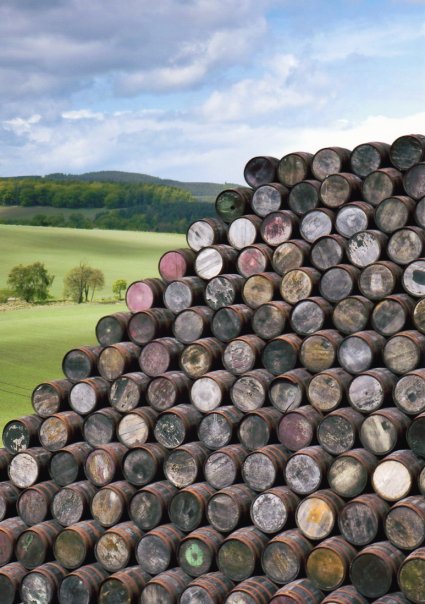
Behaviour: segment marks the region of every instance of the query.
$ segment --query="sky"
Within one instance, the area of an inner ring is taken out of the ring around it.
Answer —
[[[181,180],[243,183],[243,168],[250,158],[259,154],[280,157],[294,151],[314,152],[327,145],[351,148],[368,140],[391,142],[402,134],[425,133],[425,0],[15,0],[0,0],[0,176],[115,170],[137,172]]]

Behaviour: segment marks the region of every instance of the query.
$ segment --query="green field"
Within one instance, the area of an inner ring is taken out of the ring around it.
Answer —
[[[38,214],[43,214],[47,216],[56,216],[61,214],[65,217],[68,217],[72,214],[78,213],[88,218],[93,219],[98,214],[104,210],[101,208],[81,208],[76,209],[64,208],[58,208],[50,206],[33,206],[29,207],[13,206],[0,206],[0,220],[8,221],[11,220],[22,220],[29,221]]]
[[[42,227],[0,225],[0,289],[7,287],[7,277],[12,267],[18,264],[30,264],[36,261],[42,261],[48,270],[56,276],[51,291],[54,297],[61,298],[63,291],[63,277],[73,267],[82,261],[103,271],[105,275],[105,288],[96,294],[97,298],[110,298],[112,294],[111,286],[116,279],[122,278],[130,282],[140,278],[158,276],[157,265],[161,254],[168,250],[186,246],[184,235],[122,231],[88,230]]]

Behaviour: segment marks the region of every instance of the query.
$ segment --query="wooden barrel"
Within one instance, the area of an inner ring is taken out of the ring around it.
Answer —
[[[61,486],[65,486],[85,477],[84,468],[87,457],[94,450],[86,441],[69,445],[54,453],[50,460],[49,467],[49,475],[55,482]]]
[[[82,346],[82,347],[68,351],[62,360],[62,368],[63,372],[68,379],[75,382],[85,379],[89,377],[98,375],[97,363],[101,352],[103,348],[99,346]]]
[[[81,441],[82,433],[83,420],[81,416],[73,411],[64,411],[46,418],[41,425],[39,429],[39,440],[41,445],[48,450],[53,451],[57,451],[71,443]]]
[[[88,481],[78,481],[63,488],[54,496],[51,508],[53,517],[63,526],[70,526],[90,517],[91,513],[90,508],[91,502],[97,491],[96,487]]]
[[[326,299],[317,296],[317,297],[308,298],[297,303],[291,312],[290,323],[293,331],[302,336],[308,336],[329,326],[330,319],[332,311],[332,307]],[[275,333],[270,337],[275,337],[283,333],[283,327],[279,333]]]
[[[395,195],[403,193],[402,174],[396,169],[392,167],[387,167],[376,170],[368,174],[365,178],[362,185],[362,193],[364,200],[376,207],[383,200]]]
[[[219,193],[215,202],[215,209],[218,217],[226,223],[230,223],[237,218],[245,214],[249,207],[252,199],[253,191],[247,187],[236,187],[238,188],[227,189]]]
[[[170,310],[166,308],[151,308],[151,309],[133,314],[128,324],[128,334],[131,341],[140,346],[146,344],[154,339],[168,335],[174,319],[174,313]]]
[[[296,524],[305,537],[311,540],[322,540],[330,536],[336,525],[338,516],[344,505],[344,500],[329,489],[324,490],[318,490],[301,501],[297,508],[295,516]]]
[[[53,380],[49,382],[45,382],[38,385],[33,391],[31,396],[31,400],[34,411],[41,417],[45,418],[50,415],[66,409],[68,404],[69,395],[72,385],[72,381],[65,379],[61,380]]]
[[[95,553],[97,561],[109,572],[116,572],[121,570],[135,562],[135,549],[142,536],[142,531],[132,522],[124,522],[114,526],[101,535],[95,546]]]
[[[281,445],[271,444],[257,449],[253,451],[245,458],[242,468],[242,476],[244,481],[252,490],[261,492],[272,487],[274,484],[279,482],[285,468],[290,453]]]
[[[110,385],[108,381],[102,377],[95,377],[91,378],[87,378],[76,383],[72,388],[69,395],[69,403],[72,410],[81,415],[86,415],[92,412],[96,409],[106,406],[108,402],[108,396],[110,389]]]
[[[383,255],[387,245],[388,237],[380,231],[374,230],[367,230],[354,234],[348,241],[346,249],[346,253],[349,260],[352,264],[360,268],[364,268],[379,261]]]
[[[223,243],[227,240],[227,231],[226,226],[220,218],[211,217],[195,221],[188,228],[186,236],[187,242],[190,248],[196,252],[199,251],[205,247],[218,244]]]
[[[120,443],[110,443],[105,445],[101,445],[92,451],[88,456],[85,463],[85,472],[87,479],[91,481],[95,486],[104,486],[120,475],[121,464],[124,456],[128,449]]]
[[[359,145],[352,151],[350,159],[351,168],[355,174],[362,178],[364,178],[370,173],[382,167],[389,165],[389,160],[390,144],[379,142],[372,142],[370,143],[364,143]]]
[[[350,157],[351,153],[347,148],[333,147],[327,147],[317,151],[313,158],[311,169],[312,169],[313,176],[319,180],[323,180],[328,176],[332,174],[336,174],[344,171],[350,167]]]
[[[317,439],[321,446],[329,453],[333,455],[339,455],[352,449],[356,444],[358,440],[359,431],[364,419],[362,415],[356,410],[349,408],[341,408],[331,412],[323,418],[317,428]]]
[[[327,474],[333,460],[332,456],[330,455],[319,446],[311,446],[296,452],[288,459],[284,474],[286,483],[297,495],[307,495],[317,490],[325,480]]]
[[[313,407],[320,412],[325,413],[330,412],[338,408],[347,397],[350,385],[352,381],[352,376],[340,367],[333,367],[317,374],[312,377],[308,384],[306,393],[308,400]]]
[[[215,559],[219,549],[223,542],[224,538],[216,529],[211,526],[205,526],[197,529],[185,536],[181,541],[178,553],[178,561],[179,565],[185,572],[193,577],[198,577],[207,573],[215,568]]]
[[[425,271],[425,259],[420,259],[413,262],[406,267],[403,272],[402,283],[404,290],[409,294],[415,297],[421,297],[425,296],[425,292],[424,279],[423,275]]]
[[[161,444],[168,449],[173,449],[181,445],[196,435],[197,428],[202,418],[201,413],[191,405],[177,405],[159,415],[158,419],[155,426],[154,433],[155,439]]]
[[[267,183],[261,184],[255,191],[251,203],[252,210],[260,217],[264,217],[273,212],[280,210],[287,201],[289,192],[288,188],[281,184],[272,180],[268,180]]]
[[[355,376],[348,388],[348,401],[353,408],[362,413],[368,414],[379,409],[391,400],[392,392],[397,383],[397,379],[395,375],[386,368],[376,368],[367,371]]]
[[[198,437],[207,448],[213,450],[219,449],[230,444],[236,440],[236,435],[238,427],[243,417],[243,413],[232,405],[228,405],[220,408],[205,415],[199,424],[198,433]]]
[[[198,277],[194,276],[192,277],[185,277],[179,280],[174,281],[168,284],[164,293],[164,304],[166,308],[176,314],[181,311],[196,305],[202,303],[205,286],[205,281]]]
[[[128,287],[126,294],[126,303],[129,310],[134,313],[144,311],[158,306],[161,307],[163,295],[167,284],[162,279],[156,278],[152,278],[134,282]]]
[[[217,563],[219,570],[225,574],[230,579],[234,581],[242,581],[250,577],[260,568],[261,556],[269,539],[253,526],[247,526],[239,529],[230,534],[224,541],[219,550],[217,558]]]
[[[386,367],[398,375],[405,374],[414,370],[418,367],[422,367],[425,360],[425,335],[415,330],[409,330],[400,332],[390,338],[385,345],[383,352],[383,357]]]
[[[400,195],[398,196],[391,196],[381,201],[375,210],[375,222],[378,229],[388,234],[390,234],[399,229],[407,225],[415,209],[415,202],[409,197]]]
[[[423,604],[425,601],[425,594],[423,589],[425,577],[425,548],[420,548],[413,552],[403,561],[399,570],[398,581],[400,587],[408,600],[417,604]]]
[[[424,227],[425,223],[425,199],[423,198],[422,198],[417,201],[415,205],[414,216],[415,221],[419,226]]]
[[[262,567],[268,578],[277,584],[287,584],[294,580],[303,572],[308,554],[312,551],[313,545],[302,534],[299,530],[295,529],[286,530],[275,536],[267,543],[262,555]]]
[[[146,392],[151,379],[142,372],[133,372],[122,375],[110,385],[109,397],[110,405],[120,412],[127,412],[133,409],[146,400]]]
[[[351,562],[357,554],[357,550],[341,536],[335,536],[324,540],[319,544],[315,546],[308,556],[306,563],[306,573],[308,578],[320,589],[324,591],[332,591],[337,589],[348,579],[349,567]]]
[[[409,196],[416,200],[418,200],[425,196],[424,176],[425,170],[425,163],[418,163],[408,170],[405,174],[403,180],[404,189]]]
[[[252,502],[250,511],[251,519],[256,528],[266,534],[274,534],[283,530],[287,523],[293,523],[296,508],[299,502],[299,498],[286,486],[278,486],[267,490],[257,495],[254,501]]]
[[[41,447],[33,447],[25,451],[14,456],[8,467],[8,473],[10,481],[17,487],[23,489],[31,486],[48,478],[48,468],[52,453]]]
[[[263,447],[276,441],[276,433],[278,425],[282,415],[278,410],[272,407],[265,407],[246,414],[239,424],[238,435],[239,441],[250,451]]]
[[[152,575],[156,575],[175,565],[177,561],[177,554],[181,541],[185,534],[173,524],[164,524],[144,534],[138,542],[136,550],[136,558],[141,568]]]
[[[335,363],[338,348],[343,343],[343,336],[336,330],[329,329],[319,331],[303,340],[300,350],[300,360],[303,366],[310,372],[315,373],[326,370],[332,367]]]
[[[210,280],[206,286],[205,291],[205,303],[214,310],[237,303],[241,300],[242,289],[245,282],[244,276],[237,274],[231,274],[227,275],[221,275]]]
[[[153,379],[149,384],[146,393],[146,397],[150,406],[159,411],[163,411],[179,404],[184,403],[188,399],[192,383],[189,377],[183,372],[171,371],[173,372],[167,372]]]
[[[156,377],[168,371],[177,369],[180,356],[184,349],[184,344],[171,337],[164,337],[152,341],[145,345],[141,351],[139,360],[141,371],[150,377]]]
[[[195,271],[198,277],[205,280],[209,280],[222,274],[231,273],[234,269],[238,255],[238,251],[233,247],[229,245],[223,244],[204,248],[198,253],[195,262]],[[167,305],[173,310],[174,310],[171,306]]]
[[[425,136],[418,134],[412,134],[410,135],[404,135],[396,139],[392,144],[390,150],[390,155],[391,163],[398,169],[402,171],[407,170],[417,163],[421,162],[425,156]]]
[[[273,379],[273,375],[265,369],[254,369],[237,378],[230,388],[230,397],[234,405],[240,410],[244,412],[252,411],[263,406],[268,398],[268,389],[270,384]]]
[[[257,243],[248,246],[241,250],[237,259],[237,270],[243,277],[247,278],[255,274],[266,272],[270,271],[271,263],[273,255],[273,249],[264,243]]]
[[[350,373],[357,374],[364,372],[375,366],[379,366],[382,350],[386,342],[385,338],[381,335],[371,330],[365,330],[346,337],[339,346],[338,353],[338,361],[343,368]]]
[[[156,479],[162,478],[162,470],[163,464],[168,455],[168,450],[158,443],[148,443],[132,449],[125,454],[122,465],[122,471],[125,479],[131,484],[138,487],[148,484]]]
[[[292,370],[297,365],[299,352],[301,347],[302,340],[295,333],[289,333],[275,338],[268,342],[264,348],[262,354],[262,362],[264,367],[272,374],[276,376]]]
[[[328,473],[328,483],[332,490],[342,497],[348,498],[357,496],[364,492],[370,484],[372,475],[378,463],[378,459],[370,452],[361,448],[349,450],[341,454],[333,462]]]
[[[116,481],[102,488],[95,493],[91,502],[91,516],[104,527],[109,528],[121,521],[126,519],[126,515],[129,503],[136,492],[136,488],[132,485],[125,481]]]
[[[268,604],[269,600],[277,590],[276,585],[266,577],[262,576],[256,576],[245,580],[237,585],[230,593],[225,602],[225,604]]]
[[[352,294],[356,293],[357,283],[360,277],[360,273],[359,269],[349,264],[341,264],[327,270],[321,277],[319,286],[320,294],[327,300],[332,303],[336,303],[342,301]]]
[[[173,496],[177,493],[177,489],[167,481],[159,481],[148,485],[139,490],[133,497],[129,506],[129,514],[131,519],[143,530],[148,531],[156,527],[162,523],[168,522],[168,508]]]
[[[281,374],[272,381],[269,388],[269,395],[271,403],[275,408],[284,413],[292,409],[298,408],[302,403],[306,394],[308,385],[311,379],[311,374],[301,367]]]
[[[346,204],[339,209],[335,221],[335,228],[338,233],[344,237],[350,238],[357,233],[368,229],[374,216],[374,211],[373,206],[362,201],[355,201]],[[382,230],[386,230],[379,227]]]
[[[252,318],[252,328],[257,336],[266,340],[276,337],[282,334],[289,319],[291,308],[292,307],[285,302],[281,301],[271,301],[258,307],[255,312]]]
[[[300,267],[302,268],[290,270],[283,275],[280,286],[280,292],[283,299],[290,304],[295,304],[314,295],[321,276],[320,272],[313,268],[309,267]]]
[[[240,375],[252,370],[259,365],[261,354],[266,343],[256,335],[250,334],[239,336],[228,343],[223,353],[222,360],[224,367],[230,372],[235,375]]]
[[[130,312],[119,312],[101,318],[98,322],[95,329],[96,333],[96,338],[101,346],[107,346],[124,341],[128,340],[127,333],[128,323],[132,315]]]
[[[306,264],[310,249],[310,245],[305,241],[299,239],[295,239],[281,244],[281,245],[274,249],[272,260],[272,266],[276,273],[282,275],[291,270],[302,267]]]
[[[377,598],[386,594],[396,585],[396,579],[398,571],[404,559],[404,555],[396,548],[387,541],[382,541],[367,546],[357,554],[351,564],[350,573],[350,578],[352,583],[357,589],[362,594],[368,598]]]
[[[334,266],[343,262],[345,254],[346,242],[345,238],[337,234],[331,234],[319,237],[313,244],[312,246],[310,258],[314,267],[321,271],[324,271]]]
[[[134,602],[140,602],[140,597],[145,586],[151,577],[138,566],[132,566],[115,573],[104,580],[101,584],[98,596],[99,600],[99,604],[131,604]]]
[[[295,186],[290,190],[288,198],[288,204],[291,210],[297,215],[302,216],[319,205],[320,181],[312,179],[308,179],[295,184]]]
[[[339,530],[346,540],[357,547],[362,547],[373,542],[382,532],[383,524],[389,512],[389,505],[375,494],[362,494],[346,503],[344,507],[339,514],[338,521]]]
[[[182,601],[180,597],[187,586],[191,582],[192,578],[181,569],[177,567],[163,572],[149,580],[141,594],[140,604],[156,604],[160,602],[163,604],[177,604]]]
[[[16,503],[21,491],[9,481],[2,481],[0,484],[0,522],[6,518],[13,517],[16,512]]]
[[[39,444],[38,437],[38,431],[44,420],[37,415],[29,415],[7,422],[2,431],[2,440],[4,448],[9,455],[4,459],[11,460],[11,456],[22,451]]]
[[[404,327],[410,323],[410,318],[413,314],[414,306],[414,301],[406,294],[399,294],[386,297],[374,307],[371,317],[371,323],[374,330],[385,336],[393,336],[398,332],[402,331]]]
[[[369,323],[370,316],[374,308],[372,302],[363,296],[353,295],[339,301],[335,307],[333,313],[332,318],[333,326],[347,336],[366,329]],[[373,326],[375,330],[384,335],[380,330]]]
[[[97,604],[100,586],[104,580],[108,577],[109,573],[97,563],[84,566],[68,574],[61,583],[59,590],[59,604],[75,604],[79,603],[90,604]]]
[[[281,210],[268,214],[262,221],[260,230],[263,241],[268,245],[274,248],[291,239],[297,233],[299,221],[295,213],[288,210]]]
[[[260,273],[252,276],[247,279],[243,287],[242,293],[242,297],[246,305],[254,309],[275,299],[278,295],[281,280],[280,276],[273,272],[267,273]]]
[[[276,173],[279,162],[279,159],[269,156],[257,156],[250,159],[244,167],[244,177],[249,186],[256,189],[267,183],[274,182],[276,178]]]
[[[194,267],[194,262],[197,254],[191,249],[185,248],[175,250],[166,252],[161,257],[158,264],[158,271],[161,277],[165,282],[169,283],[187,276],[193,275]]]
[[[277,431],[278,438],[282,445],[291,451],[296,451],[309,446],[314,442],[317,428],[322,419],[322,414],[310,405],[303,405],[294,410],[287,411],[282,417],[279,423]]]
[[[202,468],[208,456],[209,452],[205,445],[201,442],[194,442],[185,444],[173,450],[165,461],[163,467],[165,476],[169,482],[178,488],[184,488],[197,481],[197,479],[202,479]]]
[[[188,344],[203,337],[206,337],[210,335],[210,325],[214,312],[209,306],[198,306],[183,311],[176,316],[172,327],[175,338],[184,344]]]
[[[366,418],[361,427],[360,432],[360,439],[364,447],[375,455],[382,456],[389,453],[404,442],[407,430],[410,424],[410,419],[396,408],[386,408],[375,411]]]
[[[244,304],[238,304],[220,308],[214,315],[211,325],[211,330],[215,337],[224,342],[227,342],[240,335],[249,332],[252,318],[254,313],[251,308]]]
[[[425,449],[424,445],[425,417],[425,413],[421,413],[415,417],[407,432],[407,442],[411,450],[417,455],[423,457]]]
[[[400,410],[409,415],[419,415],[425,411],[425,369],[417,369],[404,375],[395,383],[393,394],[395,403],[399,408]]]
[[[144,444],[153,437],[153,431],[158,415],[157,411],[149,407],[142,407],[135,409],[129,413],[125,414],[121,419],[117,427],[117,439],[128,448],[136,447]]]
[[[322,602],[324,604],[367,604],[367,600],[358,592],[354,586],[348,585],[349,586],[344,586],[334,591],[324,598]]]
[[[362,270],[358,283],[359,289],[364,296],[372,300],[380,300],[393,293],[396,289],[400,280],[402,272],[401,267],[389,261],[381,261],[371,264]]]
[[[395,502],[407,496],[416,486],[418,477],[425,464],[425,461],[419,458],[409,449],[395,451],[381,460],[375,469],[372,478],[372,485],[374,490],[379,496],[388,501]]]
[[[234,484],[212,494],[208,502],[206,514],[209,522],[215,530],[226,533],[236,530],[236,528],[246,524],[250,517],[250,507],[255,497],[255,493],[245,484]]]
[[[303,604],[307,602],[310,604],[319,604],[323,599],[323,593],[308,579],[304,578],[292,582],[286,585],[277,591],[274,596],[270,601],[270,604]]]
[[[57,597],[60,585],[63,579],[67,576],[68,572],[61,565],[56,562],[49,562],[38,567],[22,578],[21,589],[21,598],[23,604],[31,604],[38,601],[41,604],[53,604],[58,601]],[[6,588],[3,592],[3,586],[0,579],[0,589],[2,589],[2,595],[8,593]],[[2,570],[5,574],[9,572],[5,566]],[[13,604],[15,600],[6,600],[4,601]]]
[[[221,359],[225,346],[221,341],[216,338],[203,338],[185,347],[180,357],[180,364],[181,368],[190,378],[194,379],[198,378],[215,369],[221,369]]]
[[[169,515],[170,521],[174,524],[181,530],[185,532],[189,532],[197,528],[203,524],[205,520],[208,502],[211,497],[215,493],[215,489],[205,482],[193,484],[181,490],[175,494],[171,501],[169,508]]]
[[[208,602],[208,604],[221,604],[234,586],[233,582],[221,572],[212,572],[206,574],[191,581],[189,585],[182,594],[179,604],[195,604],[199,602]]]
[[[228,371],[222,370],[217,370],[205,374],[201,377],[195,380],[190,391],[190,398],[192,403],[197,409],[203,413],[212,411],[221,405],[229,401],[230,390],[235,381],[236,377]]]
[[[14,555],[16,543],[21,534],[28,528],[20,517],[11,517],[0,522],[0,566],[3,566],[15,560]]]
[[[360,195],[362,182],[360,178],[354,174],[347,172],[327,176],[323,181],[320,188],[320,199],[325,206],[331,208],[338,208],[350,201],[352,201],[360,198]]]
[[[408,264],[423,256],[423,253],[425,245],[425,236],[422,228],[413,226],[404,227],[399,229],[392,234],[388,242],[387,249],[387,254],[390,260],[398,264],[403,266]]]
[[[394,503],[385,520],[385,533],[389,541],[396,547],[400,549],[413,550],[422,546],[425,541],[425,500],[423,496],[410,496]]]
[[[240,444],[234,444],[222,448],[218,451],[211,453],[205,463],[204,470],[205,478],[210,485],[217,489],[220,489],[231,485],[238,481],[241,477],[242,465],[249,452]]]
[[[53,548],[55,541],[63,528],[59,523],[54,520],[49,520],[38,524],[21,532],[16,541],[15,554],[17,559],[26,569],[31,570],[44,563],[53,559]]]
[[[50,509],[53,499],[56,494],[60,490],[60,486],[51,481],[45,481],[32,486],[22,491],[17,501],[16,508],[19,515],[28,526],[32,526],[51,518]]]
[[[229,243],[234,249],[241,250],[246,247],[255,243],[259,237],[260,229],[262,222],[261,218],[256,215],[248,214],[239,218],[238,218],[231,223],[227,234]]]
[[[389,594],[385,595],[378,599],[374,601],[374,604],[408,604],[411,602],[401,593],[403,592],[396,592]]]
[[[295,153],[290,153],[282,157],[278,165],[277,172],[278,180],[287,187],[291,187],[304,180],[310,175],[313,156],[311,153],[301,152],[293,152]]]
[[[95,447],[103,444],[107,444],[113,441],[116,433],[117,426],[122,416],[117,410],[110,407],[99,410],[91,414],[85,419],[82,430],[84,439],[90,446]]]
[[[60,533],[57,537],[54,544],[54,551],[55,559],[65,568],[69,570],[73,570],[82,566],[86,563],[94,560],[94,549],[96,544],[105,531],[96,521],[92,520],[82,521],[64,529]]]
[[[413,321],[415,328],[419,330],[421,333],[425,333],[425,299],[420,299],[416,304],[413,311],[412,316]]]
[[[123,374],[135,371],[139,368],[139,359],[141,348],[132,342],[121,342],[104,348],[100,354],[98,361],[98,368],[100,375],[109,381],[114,381]]]

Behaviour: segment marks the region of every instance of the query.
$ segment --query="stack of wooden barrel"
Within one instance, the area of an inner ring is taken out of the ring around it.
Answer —
[[[85,346],[69,351],[63,360],[64,379],[43,383],[33,390],[34,415],[9,422],[4,429],[0,463],[0,604],[225,604],[310,604],[425,603],[425,135],[406,135],[391,144],[365,143],[350,151],[332,146],[313,154],[298,152],[277,158],[256,156],[244,168],[248,186],[224,191],[216,199],[217,218],[198,221],[187,230],[188,248],[168,252],[158,261],[161,278],[145,279],[129,285],[126,298],[129,311],[102,317],[95,328],[99,346]]]

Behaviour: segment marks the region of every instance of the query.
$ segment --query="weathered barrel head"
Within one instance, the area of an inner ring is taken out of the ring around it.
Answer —
[[[262,361],[265,368],[274,375],[279,375],[294,369],[298,360],[298,354],[301,343],[301,339],[294,334],[287,334],[289,335],[280,336],[268,342],[263,350],[262,357]]]
[[[252,198],[253,191],[247,187],[239,187],[241,188],[227,189],[221,192],[217,197],[215,203],[215,208],[218,215],[224,222],[229,223],[246,213],[246,210]]]
[[[158,278],[154,278],[133,282],[128,288],[126,294],[126,304],[131,312],[139,312],[147,310],[157,305],[162,306],[161,299],[166,287],[165,282]]]
[[[95,329],[96,331],[96,336],[99,342],[103,346],[108,346],[123,341],[127,339],[127,325],[132,313],[115,313],[115,314],[102,317],[98,322]]]
[[[82,520],[85,514],[89,514],[90,508],[90,504],[97,490],[89,481],[79,481],[60,490],[54,497],[51,508],[53,517],[63,526],[70,526]]]
[[[393,196],[381,201],[377,207],[375,213],[375,222],[379,229],[386,233],[392,233],[398,229],[403,227],[408,223],[409,217],[414,207],[414,202],[409,197],[399,196]]]
[[[353,456],[342,454],[333,462],[329,470],[328,477],[328,481],[330,486],[336,493],[342,497],[355,497],[363,492],[367,486],[369,477],[367,469],[361,462]]]
[[[98,403],[102,397],[102,395],[107,395],[109,388],[108,383],[102,378],[95,378],[93,379],[86,379],[75,384],[70,391],[69,399],[70,407],[76,412],[82,415],[86,415],[94,411]]]
[[[371,495],[363,495],[346,503],[346,504],[339,514],[338,519],[339,529],[346,540],[358,547],[362,547],[370,543],[375,540],[381,528],[381,524],[389,512],[389,506],[376,495]]]
[[[82,380],[92,375],[96,375],[95,368],[96,363],[102,347],[82,347],[79,349],[70,350],[64,357],[62,365],[63,371],[67,378],[73,381]]]
[[[302,267],[306,261],[306,260],[310,247],[307,242],[300,240],[293,240],[281,244],[273,251],[272,266],[276,273],[282,275],[291,270]]]
[[[262,555],[262,567],[268,578],[277,584],[286,584],[296,579],[300,574],[305,565],[305,561],[309,552],[313,549],[311,543],[297,530],[289,530],[281,533],[277,536],[270,540],[266,546]]]
[[[332,457],[319,447],[309,447],[293,454],[287,463],[285,470],[285,479],[287,484],[296,494],[303,495],[307,495],[318,489],[323,480],[328,468],[332,461]]]
[[[175,319],[173,326],[173,331],[176,338],[182,343],[187,344],[199,339],[208,331],[208,327],[213,315],[213,310],[208,307],[193,307],[193,309],[188,309],[181,312]]]
[[[261,186],[267,183],[274,182],[276,175],[276,171],[279,161],[277,158],[266,156],[257,156],[250,159],[245,166],[244,171],[244,177],[249,186],[256,188]]]
[[[317,331],[319,331],[323,328],[327,318],[327,315],[330,311],[330,306],[326,301],[318,299],[313,298],[299,301],[291,312],[291,327],[296,333],[303,336],[310,335]],[[273,334],[273,338],[283,332],[283,326],[280,333]]]
[[[261,219],[255,215],[248,215],[235,219],[230,225],[228,235],[228,241],[235,249],[240,250],[255,243],[261,223]]]
[[[369,598],[376,598],[384,595],[388,593],[396,578],[398,569],[404,557],[403,554],[388,542],[379,542],[368,546],[361,551],[354,559],[351,564],[350,571],[350,578],[353,585],[357,588],[360,593]]]
[[[249,452],[240,444],[226,446],[217,452],[213,452],[208,458],[204,467],[204,474],[208,483],[216,489],[220,489],[231,485],[236,482],[241,470],[243,462]]]
[[[347,391],[352,378],[348,373],[343,370],[338,368],[327,370],[313,376],[308,384],[307,391],[307,396],[311,405],[319,411],[326,413],[334,410],[340,405]]]
[[[408,495],[412,487],[412,477],[407,467],[398,461],[394,460],[384,460],[379,463],[374,472],[372,478],[372,485],[375,491],[383,498],[388,501],[397,501]]]
[[[385,261],[372,264],[366,267],[361,273],[358,284],[361,292],[364,296],[372,300],[380,300],[386,296],[391,295],[396,287],[402,269],[393,263]]]
[[[362,330],[366,329],[369,322],[370,315],[373,308],[372,302],[362,296],[350,296],[338,302],[333,311],[332,320],[336,329],[345,334],[349,335]]]
[[[416,134],[418,135],[403,135],[396,139],[391,145],[390,154],[391,163],[398,169],[403,171],[407,170],[423,160],[425,153],[425,137],[422,135]]]
[[[281,183],[289,187],[292,187],[307,178],[309,174],[313,158],[313,154],[302,152],[296,152],[285,155],[279,162],[278,167],[278,178]]]
[[[270,399],[274,407],[283,412],[287,412],[300,406],[306,393],[306,390],[312,375],[303,369],[296,369],[282,374],[275,378],[271,383],[269,390]]]
[[[28,488],[40,480],[40,476],[47,467],[52,454],[44,449],[37,448],[35,449],[31,449],[27,452],[18,453],[11,461],[8,468],[9,477],[13,484],[19,488]]]
[[[367,229],[369,222],[369,217],[365,210],[361,205],[357,206],[354,204],[348,204],[340,208],[338,212],[335,223],[335,226],[338,233],[343,236],[349,238],[358,233]]]
[[[53,380],[53,381],[40,384],[36,387],[32,393],[31,399],[34,410],[41,417],[47,417],[61,410],[61,408],[67,404],[72,383],[68,380]]]
[[[216,218],[207,218],[193,222],[188,228],[186,236],[189,247],[196,252],[204,248],[221,242],[225,240],[226,232],[226,227],[220,219]]]
[[[163,467],[166,478],[175,486],[179,488],[183,488],[195,482],[200,470],[208,455],[208,451],[202,443],[195,442],[178,449],[173,450],[165,461]]]
[[[409,373],[401,377],[395,385],[394,392],[394,400],[398,407],[405,413],[412,415],[416,415],[425,411],[425,375],[422,370],[418,370]]]
[[[350,265],[340,265],[329,269],[322,275],[319,286],[320,292],[323,297],[330,302],[335,303],[343,300],[351,294],[352,294],[355,288],[358,277],[358,269]]]
[[[312,174],[319,180],[323,180],[331,174],[335,174],[342,171],[346,167],[348,167],[350,155],[350,151],[348,149],[336,147],[328,147],[320,150],[315,154],[312,163]]]
[[[385,522],[385,533],[390,542],[397,548],[407,550],[413,550],[422,546],[425,540],[425,507],[423,498],[419,496],[413,496],[404,499],[398,502],[392,507],[387,516]]]
[[[387,237],[381,231],[367,230],[355,234],[348,241],[346,252],[351,263],[360,268],[364,268],[378,261],[383,253],[387,241]]]
[[[425,260],[420,259],[411,263],[404,269],[402,281],[403,282],[403,286],[406,292],[416,297],[421,297],[425,296]]]
[[[220,275],[210,280],[207,284],[205,290],[205,300],[208,306],[214,310],[234,304],[240,296],[245,280],[242,275],[233,274],[229,275]]]
[[[414,199],[417,200],[425,196],[425,163],[418,163],[410,168],[404,175],[403,183],[407,194]]]
[[[340,536],[336,536],[325,540],[314,548],[308,556],[306,563],[306,573],[309,579],[318,587],[324,591],[333,591],[342,585],[348,577],[349,564],[357,553],[354,547],[348,543]]]
[[[230,390],[230,396],[233,403],[237,408],[244,412],[252,411],[263,406],[267,399],[268,391],[268,386],[273,378],[272,374],[262,369],[258,369],[241,376],[237,378]]]
[[[233,438],[234,431],[243,417],[243,413],[233,406],[225,406],[216,411],[208,413],[200,422],[198,430],[198,435],[203,444],[210,449],[219,449],[230,444]]]
[[[424,589],[425,579],[425,548],[420,548],[416,551],[411,553],[402,564],[399,573],[398,582],[404,594],[408,599],[416,604],[423,604],[425,601]]]
[[[289,192],[287,188],[279,183],[270,180],[256,188],[256,189],[253,195],[251,206],[254,212],[260,217],[264,217],[271,213],[279,210],[287,199]]]
[[[390,147],[387,143],[375,142],[365,143],[359,145],[352,151],[350,161],[353,172],[362,178],[364,178],[370,173],[389,163],[389,157]]]
[[[258,495],[251,505],[251,518],[258,529],[267,534],[272,534],[282,531],[286,524],[289,514],[284,502],[278,495],[272,492],[266,492]]]
[[[420,365],[423,359],[425,346],[425,336],[414,331],[404,331],[392,336],[386,343],[383,350],[383,356],[386,367],[395,374],[402,375],[412,371]]]

